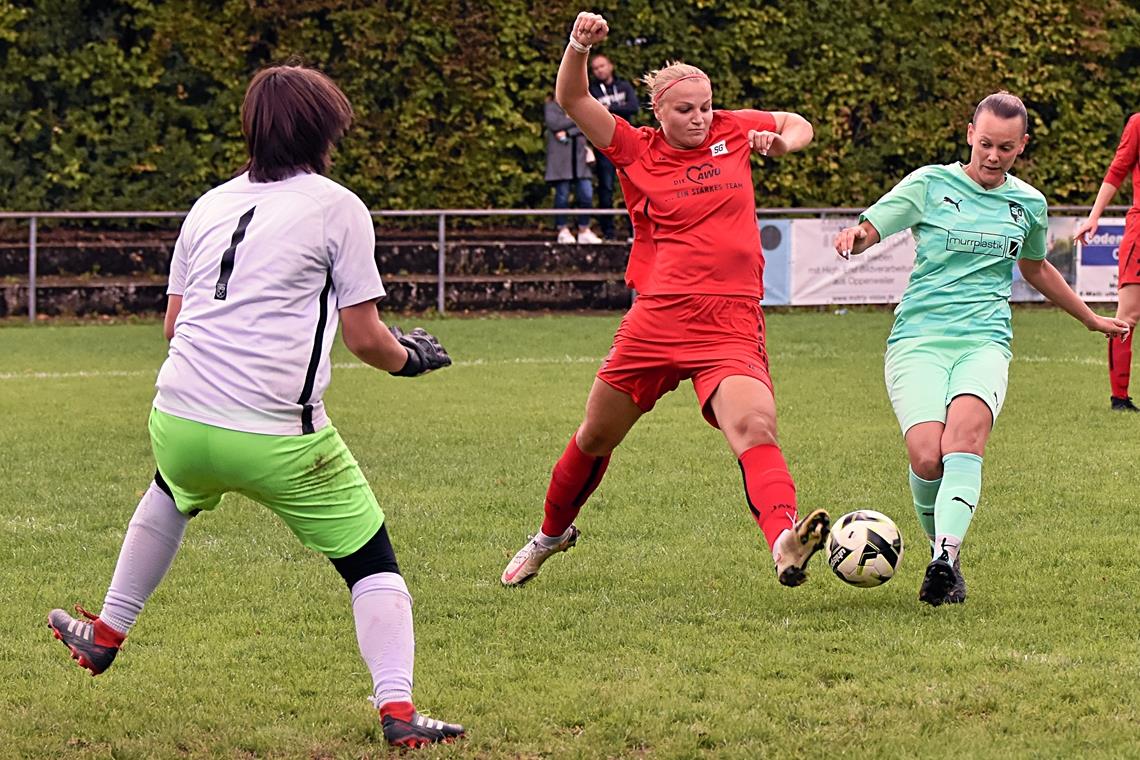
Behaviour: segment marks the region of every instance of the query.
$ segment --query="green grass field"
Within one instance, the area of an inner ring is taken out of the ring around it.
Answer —
[[[778,586],[761,535],[746,512],[738,469],[720,435],[701,420],[690,384],[667,397],[632,432],[578,522],[584,538],[525,589],[502,589],[497,579],[505,562],[538,526],[549,471],[580,418],[591,378],[618,322],[617,315],[419,320],[451,350],[456,366],[423,379],[398,379],[358,366],[340,345],[327,408],[378,493],[416,607],[418,705],[428,714],[469,725],[465,743],[423,751],[423,757],[1136,757],[1140,702],[1140,576],[1134,544],[1140,419],[1109,412],[1103,341],[1057,311],[1018,311],[1010,394],[987,453],[982,502],[962,556],[970,598],[962,607],[930,609],[916,601],[927,553],[908,499],[905,452],[882,384],[882,352],[889,312],[772,314],[768,326],[783,445],[804,507],[875,508],[895,517],[908,542],[899,576],[878,590],[847,588],[816,558],[810,584],[794,590]],[[238,497],[191,522],[183,549],[112,669],[95,680],[74,665],[43,623],[48,609],[78,602],[98,612],[130,516],[153,471],[145,422],[165,347],[158,323],[0,328],[0,438],[4,487],[0,495],[0,563],[6,624],[0,643],[0,758],[357,758],[388,756],[369,703],[370,680],[357,653],[347,591],[328,561],[303,549],[267,511]]]

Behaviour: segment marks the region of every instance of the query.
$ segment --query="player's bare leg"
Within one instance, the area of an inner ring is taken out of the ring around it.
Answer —
[[[614,388],[600,379],[595,380],[588,399],[585,418],[554,467],[544,506],[545,515],[541,530],[517,552],[502,573],[501,582],[509,586],[522,585],[536,576],[543,563],[553,555],[567,550],[575,545],[580,534],[573,522],[582,506],[598,485],[608,465],[610,455],[643,413],[629,395]]]
[[[732,452],[737,456],[744,482],[746,500],[751,513],[760,527],[771,550],[779,583],[788,586],[799,586],[807,580],[807,565],[812,556],[824,546],[830,529],[830,518],[826,510],[818,509],[797,521],[795,486],[777,441],[775,401],[771,391],[765,383],[755,377],[741,375],[724,378],[708,402]]]

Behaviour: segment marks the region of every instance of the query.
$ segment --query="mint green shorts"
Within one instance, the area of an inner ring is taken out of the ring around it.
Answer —
[[[354,457],[332,425],[310,435],[285,436],[267,435],[236,431],[192,421],[152,409],[148,424],[158,471],[171,489],[177,508],[184,513],[214,509],[227,491],[241,494],[275,511],[306,547],[332,558],[348,556],[365,544],[381,527],[384,516]]]
[[[904,338],[889,345],[886,353],[885,378],[888,394],[903,434],[916,424],[933,421],[945,423],[948,404],[956,397],[963,395],[977,396],[989,407],[995,423],[1003,405],[1008,385],[1008,368],[1012,355],[1008,348],[994,341],[944,337]]]

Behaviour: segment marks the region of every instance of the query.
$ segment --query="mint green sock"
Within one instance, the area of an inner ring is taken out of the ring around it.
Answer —
[[[936,499],[942,479],[926,480],[916,475],[912,469],[908,468],[909,482],[912,494],[915,512],[919,522],[932,547],[935,539],[935,509]]]
[[[935,551],[941,553],[938,557],[954,563],[978,504],[981,486],[982,458],[973,454],[961,452],[952,452],[943,456],[943,476],[935,504]]]

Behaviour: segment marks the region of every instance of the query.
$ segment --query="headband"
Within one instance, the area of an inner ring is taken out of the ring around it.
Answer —
[[[707,75],[700,73],[683,76],[673,80],[668,83],[654,94],[651,105],[655,107],[658,103],[663,95],[672,87],[679,82],[692,79],[703,79],[709,81]]]

